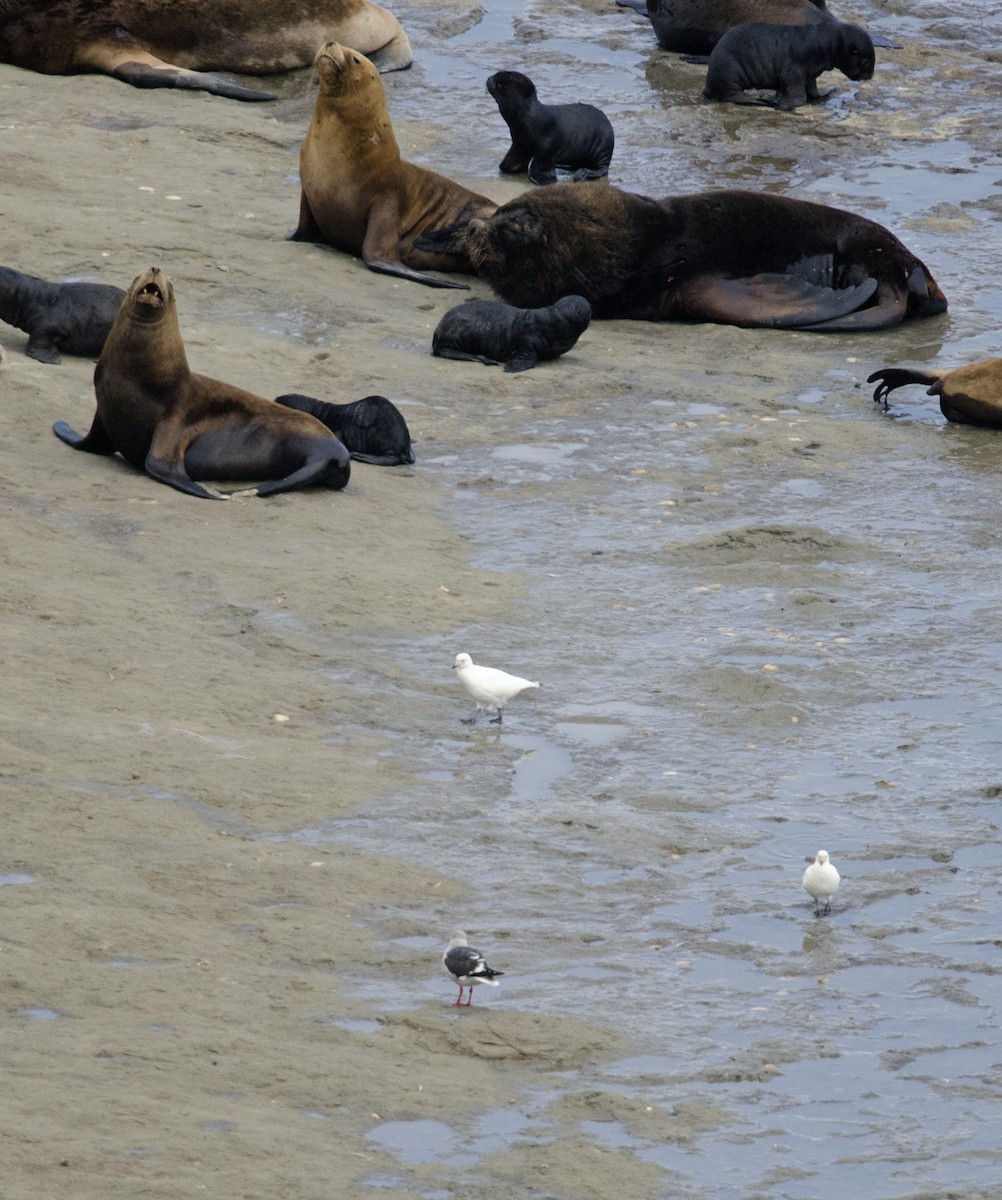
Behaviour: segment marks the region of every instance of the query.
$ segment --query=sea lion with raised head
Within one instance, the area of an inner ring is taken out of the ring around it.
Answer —
[[[391,466],[415,463],[409,429],[401,412],[391,401],[381,395],[373,395],[345,404],[335,404],[302,394],[286,394],[276,397],[276,403],[313,415],[336,435],[347,448],[352,458],[368,464]]]
[[[126,294],[124,290],[113,285],[79,281],[53,282],[6,267],[0,267],[0,319],[29,334],[25,354],[46,364],[59,364],[62,353],[96,358],[100,353]]]
[[[876,371],[868,377],[867,383],[878,383],[872,398],[887,409],[889,392],[913,383],[927,385],[927,394],[938,398],[942,414],[950,422],[1002,430],[1002,358],[994,358],[947,371],[925,371],[907,368],[886,368]]]
[[[300,163],[301,197],[300,218],[291,240],[323,242],[362,258],[370,270],[437,287],[464,288],[468,286],[425,273],[427,268],[470,273],[470,264],[464,253],[428,253],[414,248],[414,241],[424,231],[490,214],[498,207],[493,201],[439,174],[402,159],[389,116],[385,92],[379,73],[362,53],[329,41],[316,53],[319,87],[312,120],[301,148]]]
[[[590,323],[592,307],[582,296],[564,296],[551,306],[540,308],[519,308],[502,302],[476,299],[464,302],[445,313],[433,334],[432,353],[440,357],[465,361],[477,361],[489,365],[504,363],[505,372],[514,373],[533,369],[539,361],[553,360],[570,350]]]
[[[382,71],[398,70],[412,65],[410,41],[393,14],[368,0],[54,0],[4,0],[0,5],[0,61],[46,74],[104,73],[139,87],[201,90],[236,100],[275,100],[275,94],[253,90],[212,73],[219,70],[255,75],[276,73],[310,66],[318,45],[329,38],[345,41],[373,57]]]
[[[121,454],[130,464],[159,481],[198,498],[226,499],[228,494],[202,485],[198,480],[267,481],[250,490],[261,496],[312,485],[344,488],[350,473],[350,454],[338,439],[316,419],[220,381],[190,372],[178,323],[173,285],[162,269],[150,268],[134,279],[106,341],[94,373],[97,410],[88,434],[82,436],[62,421],[52,427],[58,438],[77,449],[103,455]]]
[[[566,171],[577,181],[607,176],[614,148],[614,130],[607,116],[595,106],[583,103],[548,105],[539,101],[534,83],[523,73],[515,71],[500,71],[488,78],[486,85],[510,131],[512,144],[498,167],[501,172],[507,174],[527,173],[531,182],[542,186],[556,182],[558,170]]]
[[[521,307],[541,307],[573,293],[586,297],[596,318],[697,321],[824,332],[887,329],[906,319],[944,313],[948,302],[925,265],[882,225],[854,213],[802,200],[741,190],[724,190],[654,200],[596,182],[533,189],[500,207],[493,215],[429,234],[421,243],[464,252],[501,299]]]
[[[834,92],[819,93],[816,80],[822,72],[837,69],[853,81],[872,79],[875,63],[874,47],[869,34],[859,26],[833,21],[814,25],[794,25],[751,23],[735,27],[724,33],[711,52],[703,95],[707,99],[743,104],[765,104],[787,112],[808,103],[820,103]],[[747,93],[753,89],[774,90],[774,97],[753,97]]]

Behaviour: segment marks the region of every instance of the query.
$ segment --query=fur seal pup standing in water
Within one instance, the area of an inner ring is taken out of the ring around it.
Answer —
[[[876,371],[868,377],[867,383],[878,383],[872,399],[888,409],[888,394],[897,388],[912,384],[927,384],[927,394],[938,397],[943,416],[950,422],[1002,430],[1002,358],[994,358],[947,371],[923,371],[906,368],[886,368]]]
[[[817,203],[741,190],[725,190],[653,200],[597,182],[533,189],[502,206],[491,216],[436,232],[421,242],[467,253],[478,272],[504,301],[523,307],[541,307],[571,293],[585,296],[596,318],[696,321],[821,331],[888,329],[905,319],[944,313],[948,302],[924,264],[885,228],[868,218]]]
[[[329,41],[316,53],[319,87],[313,115],[300,154],[301,203],[299,223],[291,240],[323,242],[362,258],[370,269],[436,287],[467,288],[462,284],[425,274],[425,268],[469,273],[472,268],[464,253],[429,253],[414,249],[414,241],[423,231],[493,213],[496,203],[443,176],[402,159],[389,116],[383,83],[373,64],[362,53]]]
[[[533,369],[539,361],[553,360],[570,350],[591,322],[591,306],[582,296],[564,296],[551,306],[531,309],[519,308],[497,301],[469,300],[449,310],[441,319],[433,335],[432,354],[449,359],[481,362],[488,365],[503,363],[505,372],[514,373]]]
[[[510,131],[512,144],[499,166],[501,172],[507,174],[527,173],[531,182],[541,185],[556,183],[558,169],[571,172],[574,180],[598,179],[607,175],[614,148],[614,131],[608,117],[595,106],[583,103],[548,105],[539,102],[534,82],[518,71],[500,71],[488,78],[486,85]]]
[[[252,90],[209,72],[220,70],[251,74],[269,74],[311,66],[317,45],[329,37],[343,40],[374,57],[381,70],[390,71],[410,67],[413,58],[409,40],[393,14],[368,0],[4,0],[0,5],[0,61],[46,74],[103,73],[139,87],[201,90],[233,99],[254,101],[275,99],[274,94]]]
[[[124,290],[113,285],[87,282],[52,282],[6,267],[0,267],[0,319],[29,334],[25,354],[46,364],[59,364],[62,353],[96,358],[100,353],[126,294]]]
[[[819,93],[816,80],[822,72],[837,69],[853,81],[872,79],[875,63],[874,47],[868,33],[859,26],[832,21],[817,25],[804,26],[752,23],[735,27],[724,33],[710,54],[704,98],[742,104],[765,104],[786,112],[810,102],[820,103],[834,92]],[[774,97],[754,97],[747,94],[748,89],[775,89]]]
[[[368,464],[390,466],[413,463],[415,459],[408,427],[402,414],[392,402],[380,395],[372,395],[350,403],[338,405],[300,394],[287,394],[276,397],[276,403],[313,415],[332,431],[347,448],[352,458]]]
[[[62,421],[52,427],[59,438],[74,448],[101,455],[121,454],[133,466],[161,482],[200,498],[226,499],[228,494],[204,487],[196,480],[269,480],[250,490],[261,496],[312,485],[344,488],[350,473],[350,454],[338,439],[316,419],[217,380],[190,372],[178,322],[172,283],[163,271],[152,267],[133,280],[93,374],[98,408],[89,432],[82,436]]]

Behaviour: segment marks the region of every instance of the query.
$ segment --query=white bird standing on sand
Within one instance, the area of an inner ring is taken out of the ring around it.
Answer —
[[[515,676],[498,669],[474,664],[469,654],[461,653],[456,656],[453,668],[458,671],[460,681],[476,702],[476,711],[472,717],[462,719],[463,723],[473,724],[480,710],[496,708],[498,715],[490,722],[500,724],[502,720],[501,706],[525,689],[541,687],[539,683]]]
[[[498,987],[496,976],[501,976],[505,972],[493,970],[487,963],[482,953],[469,945],[464,930],[455,930],[443,954],[442,961],[446,971],[459,984],[459,996],[452,1006],[460,1006],[463,1002],[463,993],[465,988],[470,988],[465,1007],[472,1003],[473,985],[483,983]]]
[[[824,900],[823,914],[830,913],[832,898],[838,889],[840,881],[839,872],[830,861],[827,850],[818,850],[816,857],[804,871],[802,882],[804,889],[814,898],[816,915],[823,915],[818,905]]]

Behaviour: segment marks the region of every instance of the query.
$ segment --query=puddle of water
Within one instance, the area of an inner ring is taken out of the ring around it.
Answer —
[[[21,885],[36,883],[36,877],[27,874],[19,873],[12,873],[8,874],[0,875],[0,886],[13,885]]]

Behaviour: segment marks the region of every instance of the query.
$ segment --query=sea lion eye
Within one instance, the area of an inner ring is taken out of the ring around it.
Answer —
[[[357,56],[352,54],[352,61],[354,65],[360,65],[361,59]]]

